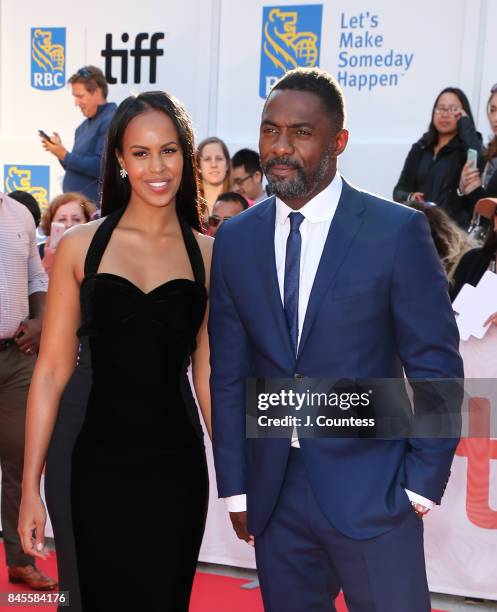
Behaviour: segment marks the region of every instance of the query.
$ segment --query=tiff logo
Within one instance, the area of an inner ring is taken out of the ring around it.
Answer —
[[[149,57],[149,83],[156,83],[157,79],[157,58],[164,55],[164,50],[158,48],[158,42],[166,37],[163,33],[155,33],[151,35],[149,48],[144,48],[143,44],[149,37],[148,33],[143,32],[137,34],[134,42],[134,46],[131,50],[125,49],[113,49],[113,37],[111,33],[106,33],[105,44],[105,48],[101,51],[101,55],[105,58],[105,77],[109,84],[117,84],[117,79],[112,73],[113,62],[113,58],[120,58],[121,62],[121,76],[120,80],[122,84],[128,83],[128,59],[130,54],[134,59],[134,74],[133,81],[136,85],[141,82],[141,75],[142,57]],[[126,44],[129,40],[129,34],[125,32],[121,36],[121,41]]]

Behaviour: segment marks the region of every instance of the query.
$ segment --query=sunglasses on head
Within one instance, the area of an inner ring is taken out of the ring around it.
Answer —
[[[76,73],[77,76],[87,79],[93,76],[91,70],[85,67],[79,69]]]

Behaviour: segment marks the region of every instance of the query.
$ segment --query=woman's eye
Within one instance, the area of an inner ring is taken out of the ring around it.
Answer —
[[[162,151],[163,154],[172,154],[177,152],[177,149],[175,148],[167,148]]]
[[[133,151],[133,156],[138,158],[142,157],[146,155],[146,152],[144,151],[135,151],[134,153]]]

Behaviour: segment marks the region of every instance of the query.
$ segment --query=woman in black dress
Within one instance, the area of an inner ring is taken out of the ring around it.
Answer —
[[[179,102],[160,91],[127,98],[117,110],[109,130],[102,199],[103,219],[70,229],[59,245],[50,283],[40,354],[29,395],[23,492],[19,529],[25,550],[43,558],[45,511],[39,493],[39,481],[62,393],[74,369],[79,336],[87,345],[86,363],[91,371],[89,392],[82,394],[85,416],[72,453],[71,476],[71,514],[82,607],[84,612],[134,610],[187,612],[205,521],[208,485],[201,427],[186,373],[191,358],[194,385],[206,425],[210,433],[208,342],[206,324],[208,291],[207,282],[212,240],[201,235],[192,128],[188,116]],[[71,459],[66,452],[58,461],[67,463]]]

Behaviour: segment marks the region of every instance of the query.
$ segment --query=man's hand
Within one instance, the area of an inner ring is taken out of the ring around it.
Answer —
[[[254,546],[254,536],[250,535],[248,531],[247,524],[247,512],[246,511],[242,512],[230,512],[230,518],[232,522],[233,527],[239,539],[246,541],[249,545]]]
[[[40,319],[27,319],[21,323],[14,337],[19,349],[24,353],[28,355],[36,353],[39,348],[42,324]]]
[[[427,508],[421,504],[413,502],[411,502],[412,507],[414,512],[416,513],[418,517],[423,518],[430,510],[431,509]]]
[[[63,145],[62,146],[61,138],[55,131],[51,137],[52,143],[47,140],[43,138],[41,140],[43,148],[55,156],[61,161],[62,161],[67,153],[67,151]]]

